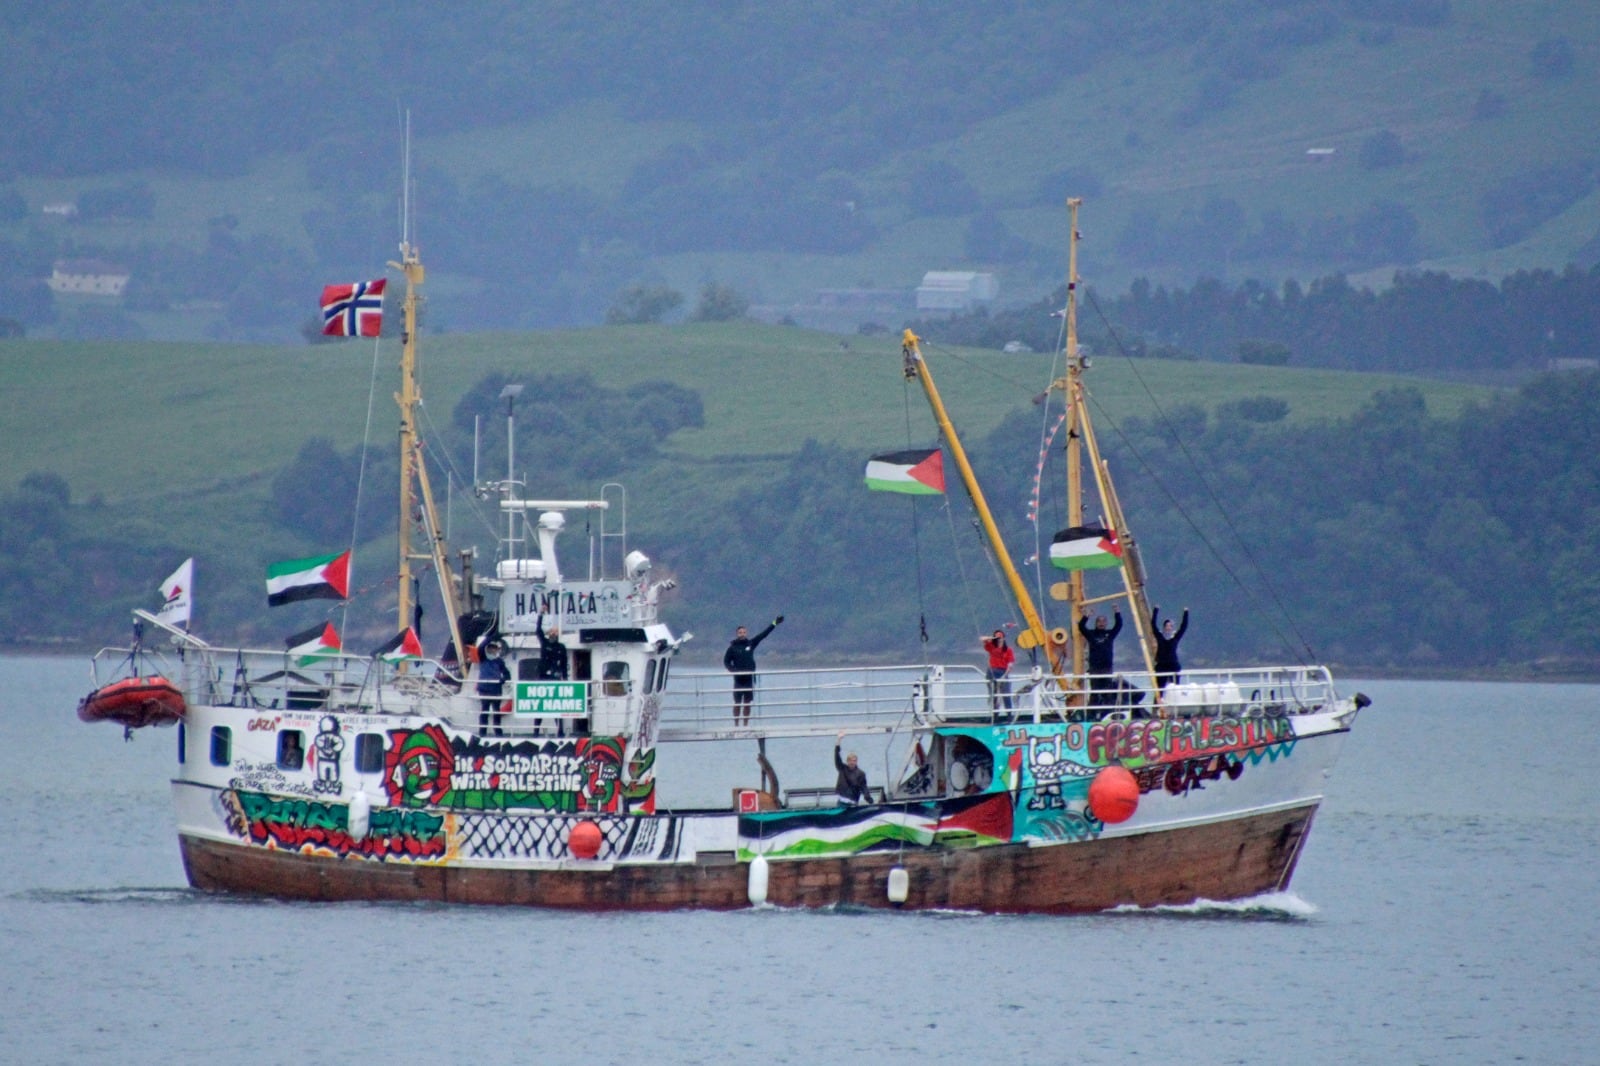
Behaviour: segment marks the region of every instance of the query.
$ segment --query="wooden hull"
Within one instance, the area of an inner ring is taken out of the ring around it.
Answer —
[[[1148,906],[1246,898],[1286,887],[1317,806],[1313,803],[1188,826],[1046,846],[1008,844],[977,848],[925,849],[770,862],[767,901],[775,906],[892,908],[886,889],[889,871],[898,864],[908,871],[909,893],[903,908],[1030,913],[1088,913],[1125,905]],[[180,835],[181,850],[189,882],[199,890],[318,901],[423,901],[605,910],[734,909],[748,906],[750,865],[744,862],[603,864],[521,868],[390,862],[316,855]]]

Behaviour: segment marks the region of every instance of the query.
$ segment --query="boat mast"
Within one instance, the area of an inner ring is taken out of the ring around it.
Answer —
[[[1077,247],[1077,217],[1082,198],[1070,198],[1068,202],[1070,222],[1069,251],[1069,268],[1065,309],[1067,377],[1053,383],[1064,390],[1067,409],[1066,461],[1068,496],[1068,525],[1075,528],[1083,525],[1083,490],[1081,464],[1083,437],[1087,429],[1081,379],[1083,368],[1079,350],[1076,325]],[[1084,574],[1080,569],[1071,572],[1067,585],[1067,600],[1069,607],[1068,630],[1072,635],[1071,673],[1082,676],[1086,668],[1086,647],[1076,628],[1085,606]]]
[[[919,339],[909,328],[903,334],[904,375],[920,381],[945,441],[948,445],[992,549],[996,556],[1026,623],[1033,646],[1045,648],[1054,670],[1059,671],[1060,640],[1052,641],[1019,574],[1012,562],[957,434],[949,418],[931,374],[920,352]]]
[[[419,250],[409,240],[409,132],[408,128],[406,188],[400,262],[388,264],[402,271],[407,285],[404,300],[400,391],[394,395],[400,412],[399,445],[398,586],[398,623],[401,633],[413,625],[414,608],[412,562],[431,561],[438,576],[443,606],[459,662],[466,663],[466,652],[459,639],[457,594],[416,428],[416,410],[422,401],[416,375],[416,350],[418,290],[425,276]],[[413,522],[423,523],[429,543],[427,553],[417,553],[412,546]],[[418,488],[422,506],[418,509]]]
[[[1076,626],[1089,605],[1126,595],[1147,670],[1154,672],[1154,644],[1149,622],[1149,608],[1144,586],[1144,573],[1135,539],[1129,531],[1105,461],[1101,458],[1088,410],[1082,377],[1089,364],[1079,349],[1076,322],[1076,304],[1079,279],[1077,266],[1079,198],[1069,198],[1069,270],[1065,313],[1067,374],[1050,386],[1063,392],[1067,407],[1067,435],[1066,454],[1069,527],[1084,525],[1083,454],[1087,448],[1091,471],[1105,513],[1101,518],[1115,533],[1123,552],[1120,569],[1124,592],[1090,600],[1086,595],[1083,570],[1073,571],[1065,585],[1065,599],[1069,606],[1072,631],[1072,673],[1081,675],[1085,670],[1086,644],[1076,633]]]

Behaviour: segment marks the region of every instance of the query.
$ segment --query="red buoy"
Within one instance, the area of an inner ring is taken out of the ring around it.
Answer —
[[[1089,807],[1094,816],[1104,823],[1113,824],[1127,820],[1135,813],[1139,799],[1139,786],[1132,772],[1122,766],[1112,765],[1099,770],[1090,784],[1088,795]]]
[[[569,852],[573,857],[584,860],[594,859],[599,853],[602,843],[602,834],[598,825],[592,821],[581,820],[574,824],[569,834],[568,845]]]

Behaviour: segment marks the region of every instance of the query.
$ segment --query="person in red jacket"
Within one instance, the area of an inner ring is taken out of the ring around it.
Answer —
[[[992,709],[997,710],[1003,705],[1005,709],[1013,709],[1009,682],[1006,678],[1015,660],[1015,655],[1006,640],[1003,630],[997,628],[991,637],[981,638],[981,643],[988,656],[987,680]]]

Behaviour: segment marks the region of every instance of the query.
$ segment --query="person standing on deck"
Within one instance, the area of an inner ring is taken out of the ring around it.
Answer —
[[[1178,645],[1185,633],[1189,622],[1188,608],[1183,609],[1180,625],[1174,630],[1173,622],[1169,619],[1163,624],[1159,622],[1160,607],[1156,604],[1151,613],[1151,625],[1156,645],[1154,660],[1155,682],[1159,699],[1168,684],[1181,682],[1181,666],[1178,650]]]
[[[495,736],[504,736],[503,717],[501,710],[505,682],[511,677],[503,658],[504,646],[497,641],[488,644],[485,649],[485,657],[479,665],[476,690],[480,700],[480,735],[487,736],[492,725]]]
[[[559,624],[553,622],[547,634],[541,614],[536,616],[536,633],[540,648],[538,679],[542,681],[566,681],[569,676],[569,663],[566,645],[560,640]],[[557,717],[558,737],[565,737],[565,717]],[[542,730],[542,720],[535,719],[534,726],[537,732]]]
[[[1087,668],[1091,692],[1090,706],[1103,706],[1115,700],[1114,642],[1124,624],[1119,611],[1114,611],[1114,625],[1108,630],[1105,615],[1097,615],[1093,629],[1089,628],[1087,615],[1080,619],[1078,630],[1088,645]]]
[[[1006,679],[1009,670],[1015,661],[1015,654],[1007,642],[1003,629],[996,629],[991,637],[981,638],[981,644],[987,654],[988,664],[986,675],[992,710],[1000,710],[1003,701],[1005,709],[1013,709],[1009,683]]]
[[[845,733],[841,731],[837,736],[834,757],[838,774],[836,789],[840,803],[845,806],[855,806],[869,802],[870,792],[865,772],[858,767],[858,755],[852,751],[841,760],[841,745]]]
[[[756,671],[755,648],[784,621],[784,615],[779,615],[759,634],[751,639],[745,626],[737,626],[735,638],[730,642],[724,656],[724,666],[733,676],[733,716],[735,726],[747,726],[750,720]]]

